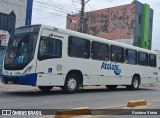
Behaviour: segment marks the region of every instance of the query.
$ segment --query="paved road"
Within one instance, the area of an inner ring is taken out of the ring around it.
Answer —
[[[127,102],[131,100],[135,100],[144,99],[148,101],[155,101],[160,100],[160,87],[158,86],[154,86],[142,87],[140,90],[136,91],[131,91],[127,90],[124,88],[119,88],[115,91],[110,91],[108,90],[104,87],[97,87],[96,89],[91,87],[84,90],[80,90],[78,93],[74,94],[66,94],[57,88],[53,89],[54,90],[49,93],[44,93],[35,88],[22,86],[8,86],[0,85],[0,109],[13,109],[11,108],[18,109],[22,109],[20,108],[27,109],[52,109],[73,108],[85,107],[96,108],[103,108],[120,105],[124,105],[128,103]]]

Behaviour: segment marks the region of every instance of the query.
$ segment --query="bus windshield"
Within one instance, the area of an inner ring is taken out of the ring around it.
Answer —
[[[37,40],[38,36],[38,32],[32,32],[27,29],[27,32],[25,29],[25,27],[20,30],[19,28],[16,32],[16,29],[13,34],[11,34],[6,51],[6,53],[4,63],[4,68],[8,70],[17,69],[17,70],[22,69],[33,59],[36,45]]]

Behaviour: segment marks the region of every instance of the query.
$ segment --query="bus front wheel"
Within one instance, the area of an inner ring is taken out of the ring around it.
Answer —
[[[44,92],[48,92],[54,87],[52,86],[38,86],[39,89]]]
[[[77,92],[77,91],[79,87],[79,81],[77,76],[73,74],[69,74],[71,75],[68,75],[65,81],[65,83],[63,87],[62,88],[65,93],[69,93],[69,94]]]

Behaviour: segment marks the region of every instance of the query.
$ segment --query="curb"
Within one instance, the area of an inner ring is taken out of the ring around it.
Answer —
[[[55,116],[55,118],[69,118],[83,115],[91,115],[91,109],[87,107],[83,108],[78,108],[70,110],[66,110],[56,111]]]
[[[147,101],[145,100],[137,100],[135,101],[129,101],[127,105],[127,107],[133,107],[140,106],[147,105]]]

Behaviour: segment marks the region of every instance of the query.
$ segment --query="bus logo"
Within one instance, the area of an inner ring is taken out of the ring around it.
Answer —
[[[119,69],[119,65],[117,65],[110,63],[111,64],[103,62],[101,66],[101,69],[109,70],[113,70],[115,74],[116,75],[120,75],[121,71],[121,69]]]

